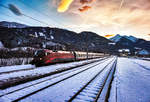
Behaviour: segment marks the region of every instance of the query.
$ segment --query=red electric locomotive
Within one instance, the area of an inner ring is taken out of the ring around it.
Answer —
[[[87,59],[102,57],[105,55],[102,53],[89,53],[87,54],[86,52],[72,51],[60,51],[44,50],[39,50],[35,52],[35,54],[34,58],[31,63],[36,65],[37,66],[45,65],[61,62],[65,62],[79,60],[83,60],[89,58]]]
[[[39,50],[35,52],[35,54],[34,58],[31,63],[36,65],[37,66],[45,65],[50,64],[61,62],[74,61],[76,58],[75,52],[69,51],[59,51],[45,50]]]

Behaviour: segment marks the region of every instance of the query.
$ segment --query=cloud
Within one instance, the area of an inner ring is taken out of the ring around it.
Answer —
[[[81,31],[84,30],[89,26],[88,28],[90,28],[90,24],[91,25],[95,25],[95,28],[91,28],[92,29],[99,33],[104,33],[106,34],[111,33],[115,34],[116,33],[121,33],[131,35],[135,35],[139,37],[143,37],[150,33],[150,29],[149,31],[150,25],[150,13],[149,15],[150,9],[150,0],[124,0],[123,4],[122,5],[120,10],[119,7],[120,9],[121,0],[74,0],[67,11],[65,12],[65,16],[67,20],[69,17],[73,18],[72,21],[73,23],[74,21],[73,19],[80,20],[73,24],[72,22],[72,25],[79,26],[81,27],[77,29]],[[84,13],[81,13],[82,10],[83,12],[85,8],[86,8],[86,9]],[[70,14],[76,15],[75,17],[71,16]],[[84,8],[84,6],[89,6],[87,8],[86,7]],[[86,24],[88,26],[84,27]],[[83,25],[83,26],[82,28],[81,25]],[[52,0],[54,1],[56,0]]]
[[[80,3],[83,4],[91,3],[96,0],[80,0]]]
[[[92,8],[89,6],[82,6],[84,7],[80,8],[79,9],[80,12],[84,12]]]
[[[103,37],[107,37],[106,38],[115,36],[115,34],[108,34]]]
[[[9,9],[16,15],[18,16],[22,16],[22,13],[21,12],[16,6],[12,4],[8,4]]]
[[[61,0],[61,1],[58,7],[57,11],[60,12],[64,12],[68,10],[71,4],[74,0]]]

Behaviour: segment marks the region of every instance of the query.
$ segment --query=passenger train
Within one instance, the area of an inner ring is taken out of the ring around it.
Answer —
[[[74,61],[81,60],[96,58],[103,57],[104,55],[104,53],[92,53],[88,52],[90,53],[78,51],[60,51],[44,50],[39,50],[35,52],[35,55],[33,60],[32,60],[31,64],[36,64],[34,65],[39,66],[51,64],[62,62]]]

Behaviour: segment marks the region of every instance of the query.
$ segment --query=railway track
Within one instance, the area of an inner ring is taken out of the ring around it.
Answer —
[[[101,60],[107,59],[108,58],[104,58],[100,59],[90,60],[89,62],[77,64],[78,65],[72,65],[68,67],[61,68],[61,64],[57,66],[56,67],[54,70],[50,70],[52,69],[48,66],[47,65],[45,69],[44,67],[38,68],[30,68],[25,71],[24,68],[23,70],[15,71],[11,72],[13,71],[7,72],[9,71],[0,74],[1,78],[4,77],[5,78],[7,74],[10,78],[11,74],[10,76],[11,73],[13,77],[10,79],[6,79],[6,81],[4,80],[1,81],[1,79],[0,80],[1,82],[0,83],[0,89],[5,89],[9,87],[10,87],[24,83],[42,78],[55,74],[66,71],[70,70],[83,66],[96,62],[100,61]],[[43,71],[43,70],[48,69],[45,74],[40,74],[40,71],[38,72],[39,74],[35,73],[35,75],[32,74],[31,76],[30,74],[28,75],[28,73],[26,71],[33,71],[29,73],[33,73],[39,70]],[[27,74],[26,76],[22,77],[24,76],[17,76],[16,72],[17,73],[20,75],[23,75],[18,73],[22,73],[22,72],[26,74]],[[16,76],[15,78],[13,74],[16,74]],[[48,71],[49,70],[51,71]]]
[[[103,61],[97,62],[91,65],[88,65],[88,68],[87,66],[84,68],[75,69],[72,71],[65,72],[55,76],[52,78],[48,78],[44,80],[37,82],[33,84],[31,82],[31,84],[24,87],[21,87],[15,90],[15,89],[13,90],[12,88],[4,90],[3,92],[4,93],[0,95],[0,99],[4,99],[4,100],[10,97],[10,100],[14,102],[20,101],[21,100],[36,93],[45,89],[52,86],[57,84],[58,83],[63,82],[63,81],[68,79],[74,76],[84,72],[87,70],[88,70],[104,62],[105,62],[105,60]],[[19,96],[13,97],[12,96],[17,94],[20,93]]]
[[[109,68],[109,66],[108,68],[109,64],[105,66],[102,70],[100,70],[98,74],[97,74],[85,85],[78,91],[72,96],[71,97],[69,100],[66,101],[71,102],[99,102],[97,101],[102,102],[106,102],[108,101],[109,91],[111,80],[112,82],[113,75],[115,71],[117,61],[116,59],[114,63],[113,61],[113,65]],[[102,77],[101,73],[105,70],[107,70],[104,76]],[[100,94],[104,93],[103,94],[103,95]]]
[[[33,67],[33,66],[30,68],[25,68],[27,67],[23,68],[20,69],[18,65],[17,67],[19,68],[14,69],[10,69],[9,67],[8,71],[6,68],[4,71],[0,71],[0,76],[2,74],[6,74],[10,73],[23,71],[32,70],[36,68],[42,68],[40,67]],[[100,58],[98,58],[94,60],[90,60],[89,63],[81,64],[80,66],[92,63],[100,60],[98,59]],[[59,64],[56,64],[56,66],[59,65],[57,66],[62,65],[62,63],[61,63]],[[70,62],[73,63],[77,63],[77,61],[75,62]],[[63,64],[67,64],[68,63],[63,63]],[[51,66],[55,66],[54,64]],[[101,58],[103,59],[107,58],[105,57],[106,58]],[[42,69],[44,67],[43,65]],[[10,65],[10,67],[11,67],[11,66]]]

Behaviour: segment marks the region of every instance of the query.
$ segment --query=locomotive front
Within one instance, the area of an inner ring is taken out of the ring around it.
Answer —
[[[43,58],[46,56],[45,50],[39,50],[35,52],[34,57],[31,63],[31,64],[35,64],[36,66],[40,66],[44,64]]]

